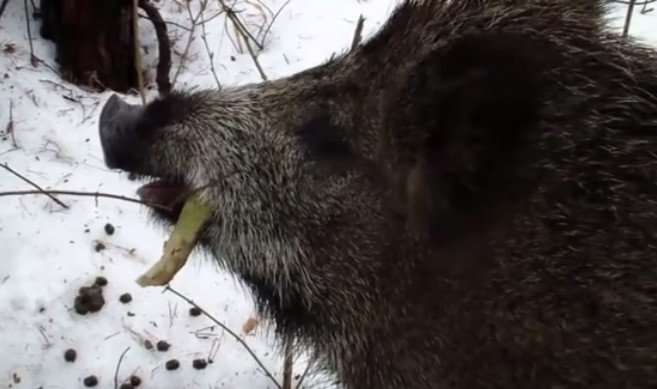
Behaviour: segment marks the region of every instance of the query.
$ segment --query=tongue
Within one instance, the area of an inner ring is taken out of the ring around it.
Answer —
[[[137,190],[137,194],[143,201],[152,203],[166,207],[172,207],[183,202],[186,198],[184,185],[163,181],[156,181],[142,186]]]

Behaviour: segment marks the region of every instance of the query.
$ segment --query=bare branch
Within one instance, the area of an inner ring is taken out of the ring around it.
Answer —
[[[284,348],[284,357],[283,380],[282,389],[292,389],[292,381],[293,359],[293,354],[292,341],[288,338],[286,338]]]
[[[245,349],[254,359],[267,376],[274,384],[277,388],[282,389],[281,385],[276,380],[274,376],[267,369],[262,362],[243,339],[233,331],[190,299],[181,293],[172,288],[171,286],[167,285],[164,290],[172,293],[196,308],[213,322],[224,330],[239,343],[245,348]]]
[[[225,0],[218,0],[219,3],[227,16],[235,26],[241,34],[245,37],[245,41],[251,40],[256,44],[259,50],[262,50],[262,45],[258,41],[247,29],[239,18],[234,10],[226,4]]]
[[[263,48],[262,44],[255,39],[249,32],[237,15],[234,10],[227,6],[224,0],[219,0],[219,2],[225,12],[228,19],[233,25],[236,32],[243,38],[249,53],[263,81],[267,81],[268,79],[258,59],[255,51],[251,45],[250,41],[256,44],[259,50]]]
[[[119,372],[122,361],[126,354],[130,349],[130,347],[127,347],[122,353],[120,356],[115,369],[114,380],[114,384],[115,388],[113,389],[119,389]]]
[[[45,190],[35,183],[22,175],[11,168],[5,163],[0,165],[1,166],[8,171],[35,188],[42,193],[50,198],[59,205],[65,209],[69,209],[69,207],[50,193],[46,192]]]
[[[18,146],[16,140],[14,130],[15,132],[13,117],[13,102],[10,98],[9,105],[9,119],[6,126],[5,133],[10,137],[12,144],[13,148],[18,148]]]
[[[221,89],[221,84],[217,75],[216,70],[214,64],[214,55],[210,49],[209,44],[207,40],[207,34],[205,26],[206,21],[205,21],[203,16],[201,16],[202,39],[207,53],[208,54],[211,70],[213,76],[218,88]]]
[[[287,0],[279,9],[273,16],[271,21],[263,33],[261,43],[263,47],[265,43],[265,40],[270,30],[277,18],[285,7],[289,4],[291,0]]]
[[[640,12],[642,14],[646,14],[652,11],[654,8],[647,8],[648,5],[657,1],[657,0],[647,0],[640,2],[633,0],[624,1],[620,0],[613,0],[612,2],[620,4],[627,5],[628,7],[623,28],[622,34],[623,38],[628,36],[632,17],[634,10],[635,6],[639,5],[643,6]]]
[[[195,33],[198,22],[201,16],[206,9],[208,0],[202,0],[200,4],[200,8],[198,13],[194,16],[191,9],[191,2],[186,2],[186,7],[190,21],[191,21],[192,25],[189,31],[189,36],[184,50],[181,56],[181,61],[180,65],[176,71],[173,78],[172,84],[176,85],[175,84],[179,75],[181,72],[185,61],[188,55]]]
[[[27,30],[28,40],[30,52],[30,61],[33,67],[36,67],[38,62],[39,62],[34,54],[34,50],[33,46],[31,30],[29,14],[28,5],[28,1],[24,0],[24,6],[25,18]]]
[[[300,376],[296,387],[298,389],[300,389],[302,384],[304,380],[308,374],[312,365],[310,362],[306,365],[306,367]]]
[[[365,20],[362,14],[358,17],[358,21],[355,29],[351,47],[351,51],[353,51],[357,49],[357,48],[360,44],[362,40],[362,32]]]
[[[256,54],[251,45],[249,41],[245,39],[245,43],[249,52],[250,56],[251,56],[258,71],[263,81],[267,81],[268,79],[263,69],[260,64]]]
[[[119,195],[97,192],[66,191],[64,190],[24,190],[22,191],[10,191],[0,192],[0,197],[7,196],[17,196],[41,194],[42,195],[65,195],[85,197],[106,198],[125,201],[149,206],[153,208],[165,211],[170,212],[170,208],[154,203],[144,201]]]

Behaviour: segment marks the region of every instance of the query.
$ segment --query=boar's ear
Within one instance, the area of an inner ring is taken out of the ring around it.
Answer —
[[[405,212],[412,227],[429,232],[434,236],[451,237],[466,228],[518,192],[514,171],[521,169],[515,162],[528,137],[535,136],[541,114],[542,102],[546,88],[545,75],[555,57],[550,55],[549,45],[539,39],[508,33],[481,33],[474,36],[462,37],[447,46],[430,53],[411,70],[400,94],[402,98],[391,122],[393,142],[397,144],[399,166],[405,166],[397,191],[404,203]]]

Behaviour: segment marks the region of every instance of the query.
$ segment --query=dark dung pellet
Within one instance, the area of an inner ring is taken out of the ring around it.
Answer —
[[[77,356],[77,352],[73,349],[69,349],[64,352],[64,357],[65,361],[69,362],[73,362],[76,360]]]
[[[75,312],[81,315],[86,315],[89,311],[87,300],[86,296],[83,295],[79,295],[75,297],[74,306]]]
[[[194,369],[201,370],[206,368],[208,364],[206,360],[204,359],[194,359],[192,363]]]
[[[108,284],[108,280],[104,277],[102,276],[98,276],[95,280],[94,285],[101,287],[103,287],[107,285]]]
[[[85,387],[94,387],[98,384],[98,380],[96,376],[92,375],[85,378],[84,377],[83,383]]]
[[[104,225],[104,228],[105,232],[109,235],[113,235],[115,231],[115,227],[112,224],[108,223]]]
[[[157,342],[156,347],[158,351],[165,352],[169,350],[170,346],[171,345],[167,342],[163,340],[161,340]]]
[[[122,303],[126,304],[132,301],[132,297],[130,293],[124,293],[119,297],[119,301]]]
[[[201,312],[200,308],[196,307],[192,307],[189,309],[189,313],[190,315],[195,317],[201,315],[202,312]]]
[[[179,368],[180,366],[180,364],[178,360],[173,359],[168,361],[165,364],[166,369],[169,370],[175,370]]]
[[[132,375],[130,378],[130,384],[134,387],[138,387],[141,383],[142,382],[140,377],[136,376],[137,375]]]

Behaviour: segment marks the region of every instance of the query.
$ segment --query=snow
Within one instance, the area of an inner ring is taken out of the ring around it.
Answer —
[[[0,205],[0,387],[49,389],[81,387],[83,378],[95,374],[102,389],[112,387],[120,355],[129,347],[120,364],[119,383],[134,373],[141,377],[145,388],[269,388],[274,386],[243,347],[204,316],[193,317],[188,314],[189,303],[161,288],[140,288],[133,281],[159,257],[167,231],[147,221],[145,210],[136,204],[106,198],[56,196],[69,207],[65,209],[44,195],[2,197]],[[13,133],[0,140],[0,161],[45,189],[109,193],[132,197],[138,184],[105,167],[97,135],[98,110],[111,93],[90,93],[64,82],[47,65],[31,66],[23,2],[11,0],[0,22],[0,131],[13,122]],[[348,49],[359,14],[366,18],[363,35],[367,37],[377,30],[393,8],[395,0],[292,0],[279,14],[268,35],[258,59],[269,79],[285,76],[323,62],[329,55]],[[171,286],[191,299],[240,335],[280,383],[283,362],[271,335],[260,326],[251,334],[242,334],[242,326],[254,314],[252,303],[244,289],[230,276],[196,253],[193,259],[175,278]],[[260,77],[248,52],[238,52],[228,35],[223,14],[205,23],[205,31],[219,81],[223,87],[259,81]],[[176,84],[178,88],[216,85],[199,27]],[[91,284],[98,275],[110,280],[103,289],[106,305],[98,312],[79,316],[72,307],[79,288]],[[642,15],[640,5],[635,9],[630,34],[657,45],[657,11]],[[148,54],[144,57],[153,72],[157,59],[154,33],[148,20],[140,20],[140,39]],[[189,27],[188,11],[177,2],[163,1],[157,4],[165,20]],[[35,55],[54,68],[54,46],[38,36],[38,22],[30,21]],[[254,32],[263,19],[253,1],[240,0],[236,7]],[[0,167],[0,192],[35,189]],[[176,37],[175,52],[183,53],[189,33],[169,23],[170,37]],[[168,352],[148,351],[143,345],[144,340],[165,340],[173,345]],[[621,29],[627,8],[620,6],[612,16],[611,27]],[[213,362],[204,370],[194,370],[191,360],[212,356]],[[307,378],[302,386],[312,388],[327,387],[326,380]],[[79,355],[74,363],[64,361],[63,352],[73,347]],[[286,2],[280,0],[263,0],[275,14]],[[168,359],[178,359],[182,366],[174,372],[163,368]],[[218,5],[211,1],[204,14],[207,19],[217,13]],[[306,368],[303,357],[293,367],[296,376]],[[119,296],[127,291],[134,299],[126,305],[119,301]],[[174,53],[172,75],[181,63],[180,55]],[[111,236],[104,231],[107,222],[116,228]],[[200,2],[192,2],[192,12],[195,16]],[[103,242],[105,250],[96,251],[97,242]],[[149,90],[150,99],[157,91]],[[140,101],[135,95],[128,100]]]

